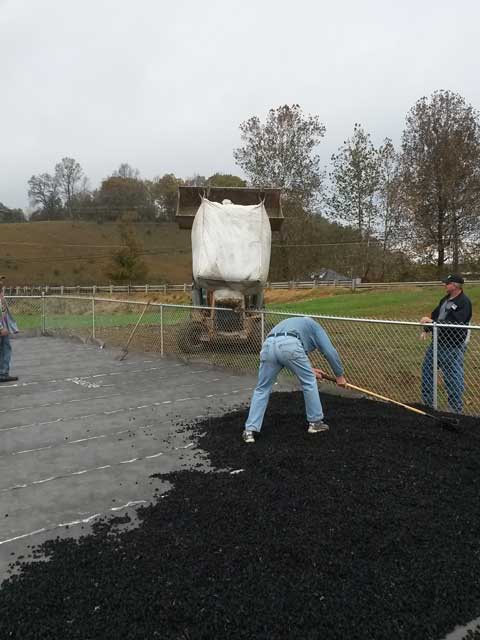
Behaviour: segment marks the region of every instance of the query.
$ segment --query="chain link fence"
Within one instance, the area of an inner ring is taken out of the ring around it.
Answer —
[[[258,367],[261,344],[273,326],[286,317],[299,314],[254,310],[236,311],[225,309],[94,298],[55,296],[16,296],[8,298],[9,306],[22,331],[49,335],[74,336],[85,341],[96,340],[118,348],[123,347],[134,332],[129,350],[157,352],[163,356],[174,356],[190,361],[200,361],[237,371],[254,372]],[[394,321],[326,316],[312,316],[323,326],[341,356],[349,382],[404,403],[424,403],[441,410],[480,416],[480,326],[469,326],[467,343],[463,342],[467,328],[453,325],[433,325],[429,333],[424,333],[424,326],[417,322]],[[313,366],[329,369],[320,353],[315,352],[311,356]]]

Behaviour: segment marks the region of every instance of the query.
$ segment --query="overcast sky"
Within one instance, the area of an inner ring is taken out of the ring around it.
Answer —
[[[298,102],[307,113],[318,114],[328,130],[318,152],[325,164],[359,121],[371,134],[376,145],[388,135],[398,144],[407,112],[418,98],[441,88],[459,92],[480,110],[479,51],[480,2],[474,0],[336,0],[330,3],[319,0],[172,0],[0,0],[0,201],[10,207],[27,207],[27,181],[33,173],[53,172],[55,163],[65,156],[74,157],[81,164],[93,188],[124,161],[139,169],[145,179],[168,172],[184,177],[195,173],[238,172],[231,150],[240,144],[238,124],[255,113],[263,119],[269,108]]]

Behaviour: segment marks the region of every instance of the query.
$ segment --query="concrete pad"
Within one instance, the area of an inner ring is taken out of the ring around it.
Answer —
[[[12,373],[19,376],[19,382],[0,385],[0,580],[6,577],[8,564],[20,556],[28,557],[30,546],[64,533],[68,526],[69,535],[80,535],[98,517],[131,512],[134,505],[146,504],[169,488],[169,483],[150,477],[155,473],[164,473],[199,464],[208,465],[203,455],[190,440],[188,430],[179,432],[179,424],[209,415],[217,415],[250,401],[257,375],[237,375],[203,363],[188,364],[150,354],[130,353],[124,362],[115,361],[118,351],[50,337],[30,337],[15,340],[13,346]]]

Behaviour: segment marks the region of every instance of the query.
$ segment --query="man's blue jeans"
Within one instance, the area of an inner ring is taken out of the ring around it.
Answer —
[[[457,413],[461,413],[463,409],[464,377],[464,356],[467,345],[455,346],[447,346],[439,344],[437,354],[438,368],[442,371],[449,405],[452,410]],[[433,344],[430,344],[425,354],[422,370],[422,396],[424,404],[429,406],[433,406]]]
[[[12,350],[9,335],[5,336],[0,336],[0,378],[9,376],[11,354]]]
[[[323,411],[320,399],[317,382],[310,362],[301,343],[297,338],[288,336],[266,338],[260,354],[260,365],[257,385],[253,395],[250,409],[245,429],[259,432],[261,429],[271,390],[279,372],[284,366],[295,374],[301,383],[305,402],[307,418],[308,422],[315,422],[323,419]]]

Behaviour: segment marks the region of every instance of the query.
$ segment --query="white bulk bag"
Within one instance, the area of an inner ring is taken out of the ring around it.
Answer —
[[[255,205],[236,205],[226,200],[222,204],[203,198],[193,222],[192,229],[192,255],[194,280],[200,287],[211,288],[226,287],[248,293],[254,293],[262,289],[268,277],[271,247],[271,231],[269,219],[263,202]]]

